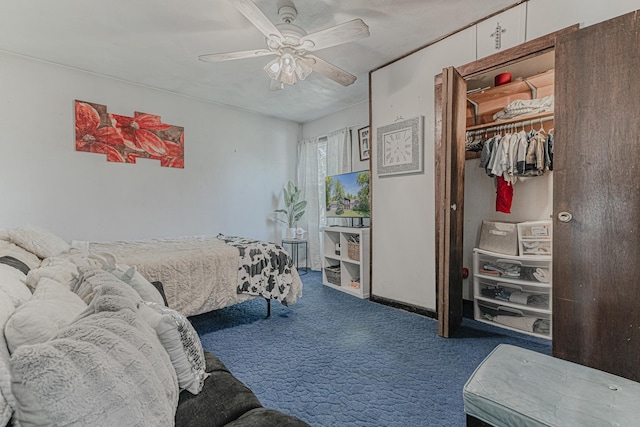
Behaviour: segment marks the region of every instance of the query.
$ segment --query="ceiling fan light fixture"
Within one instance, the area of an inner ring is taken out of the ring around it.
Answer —
[[[281,72],[281,70],[280,57],[277,57],[268,63],[264,68],[265,71],[271,79],[275,80],[279,80]]]
[[[295,55],[289,52],[284,52],[280,58],[280,63],[281,71],[284,75],[291,76],[295,73],[297,65]]]
[[[306,62],[304,57],[299,56],[296,52],[291,49],[283,49],[278,57],[269,62],[264,68],[265,71],[271,79],[281,83],[285,83],[291,85],[295,85],[298,80],[304,80],[312,71],[311,66]]]
[[[295,71],[297,76],[299,80],[305,80],[308,75],[311,74],[312,70],[311,66],[308,64],[305,58],[302,57],[298,59],[297,64]]]

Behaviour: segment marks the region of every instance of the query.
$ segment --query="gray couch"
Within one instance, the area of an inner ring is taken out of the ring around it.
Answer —
[[[118,265],[110,254],[91,254],[74,252],[60,239],[40,230],[26,229],[4,234],[0,231],[0,332],[0,376],[0,427],[19,424],[23,427],[46,425],[85,426],[223,426],[300,427],[309,425],[298,418],[264,407],[250,389],[232,375],[219,359],[203,349],[196,332],[185,317],[167,307],[161,284],[151,284],[136,271],[135,267]]]
[[[304,427],[309,425],[297,418],[272,409],[265,408],[251,390],[234,376],[216,356],[205,350],[206,370],[210,375],[205,381],[203,389],[197,396],[184,389],[180,394],[178,406],[175,417],[175,427],[213,427],[222,426],[245,427]],[[166,304],[166,299],[161,281],[152,283],[157,288]]]
[[[212,354],[205,351],[207,370],[211,375],[205,382],[203,390],[197,395],[193,395],[187,391],[181,391],[174,424],[178,427],[209,427],[219,426],[248,427],[303,427],[309,425],[297,418],[272,409],[264,408],[250,389],[232,375],[220,360]]]

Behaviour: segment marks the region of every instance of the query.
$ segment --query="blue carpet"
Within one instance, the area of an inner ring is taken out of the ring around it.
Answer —
[[[462,396],[462,388],[474,369],[495,346],[501,343],[508,343],[548,354],[552,353],[550,341],[508,331],[465,318],[461,327],[454,338],[445,339],[437,336],[437,322],[433,319],[357,298],[322,285],[320,272],[310,271],[303,279],[303,295],[296,305],[287,308],[276,302],[272,303],[272,316],[265,319],[266,305],[265,300],[257,299],[224,309],[190,318],[202,341],[204,347],[218,356],[235,376],[251,388],[264,405],[299,417],[313,426],[436,426],[440,427],[465,425]]]

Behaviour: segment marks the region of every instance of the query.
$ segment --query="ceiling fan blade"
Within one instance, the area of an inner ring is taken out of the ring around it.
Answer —
[[[300,38],[300,46],[308,51],[314,51],[334,46],[367,37],[370,35],[368,26],[360,19],[354,19],[354,20],[310,34]]]
[[[312,70],[345,86],[349,86],[355,82],[357,78],[353,75],[332,64],[329,63],[313,55],[306,55],[302,58],[307,59],[307,63],[311,66]]]
[[[198,57],[200,61],[207,62],[217,62],[230,60],[250,58],[263,56],[278,53],[267,49],[257,49],[259,50],[242,51],[214,54],[209,54],[201,55]]]
[[[247,19],[251,22],[270,40],[277,40],[279,45],[284,38],[281,33],[277,28],[251,0],[229,0],[229,2],[235,6]]]

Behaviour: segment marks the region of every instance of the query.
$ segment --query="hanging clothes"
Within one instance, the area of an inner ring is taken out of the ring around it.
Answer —
[[[545,151],[545,156],[546,168],[551,171],[553,170],[553,151],[554,137],[553,133],[550,132],[547,136],[544,153]]]
[[[470,151],[481,151],[479,167],[483,169],[488,176],[494,178],[496,191],[496,211],[506,213],[511,212],[514,191],[513,186],[517,181],[537,176],[542,176],[547,171],[553,170],[553,150],[554,138],[551,132],[547,133],[541,125],[539,130],[532,129],[529,133],[524,131],[524,123],[508,125],[504,128],[493,129],[494,134],[490,137],[487,136],[488,130],[482,130],[479,135],[468,131],[466,147]],[[522,126],[521,130],[517,131],[518,126]]]
[[[501,175],[496,178],[496,211],[504,213],[509,214],[511,213],[511,209],[513,197],[513,187],[512,183],[507,182]]]

